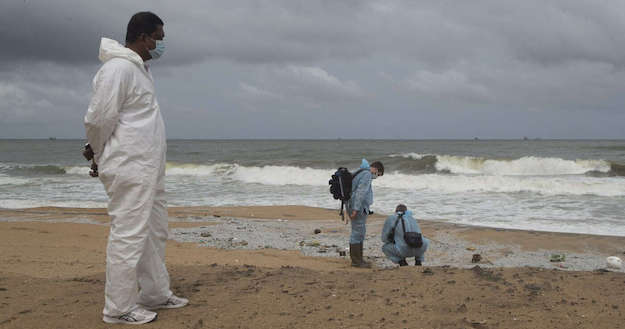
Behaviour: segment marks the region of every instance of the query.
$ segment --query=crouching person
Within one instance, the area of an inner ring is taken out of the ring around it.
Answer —
[[[415,266],[421,266],[424,259],[424,255],[429,245],[429,240],[422,236],[419,225],[405,205],[401,204],[396,207],[395,213],[387,218],[384,225],[381,238],[384,244],[382,248],[383,253],[394,263],[404,266],[408,265],[406,258],[411,257],[415,257]]]

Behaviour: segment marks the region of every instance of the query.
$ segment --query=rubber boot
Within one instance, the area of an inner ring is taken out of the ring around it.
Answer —
[[[371,268],[372,266],[372,264],[366,261],[365,261],[363,249],[363,243],[360,243],[359,246],[359,251],[361,263],[360,267],[365,268]]]
[[[406,260],[407,259],[403,259],[401,260],[400,260],[398,264],[400,265],[398,266],[408,266],[408,264]]]
[[[358,243],[360,244],[350,244],[350,254],[351,262],[352,260],[351,266],[355,267],[364,268],[369,268],[372,266],[371,265],[363,260],[363,243]]]
[[[358,266],[360,263],[360,256],[357,254],[359,253],[358,244],[350,244],[349,253],[350,251],[351,265],[354,266]]]
[[[415,266],[422,266],[422,264],[421,260],[415,257]]]

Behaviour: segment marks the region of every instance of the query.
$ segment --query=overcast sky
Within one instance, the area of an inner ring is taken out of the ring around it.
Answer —
[[[123,41],[127,22],[135,12],[149,9],[164,19],[167,47],[164,57],[151,63],[159,101],[170,138],[520,138],[524,136],[547,138],[625,138],[625,1],[582,0],[398,1],[334,0],[150,1],[6,0],[0,1],[0,138],[84,138],[83,118],[91,95],[91,80],[101,64],[97,58],[101,36]]]

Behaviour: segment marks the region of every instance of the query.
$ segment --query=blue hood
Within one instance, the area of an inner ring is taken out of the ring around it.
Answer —
[[[367,160],[363,158],[360,166],[361,169],[370,169],[370,166]]]

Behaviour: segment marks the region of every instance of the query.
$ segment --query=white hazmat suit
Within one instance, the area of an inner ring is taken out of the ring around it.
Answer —
[[[137,303],[145,305],[155,305],[163,303],[171,296],[169,276],[164,262],[165,246],[168,235],[168,227],[164,185],[166,158],[166,142],[165,129],[155,94],[152,76],[141,57],[136,53],[113,40],[102,37],[98,58],[104,63],[93,79],[93,95],[84,121],[88,140],[94,152],[99,171],[99,176],[109,198],[108,211],[111,218],[111,226],[107,248],[104,316],[116,317],[129,312],[137,307]]]

